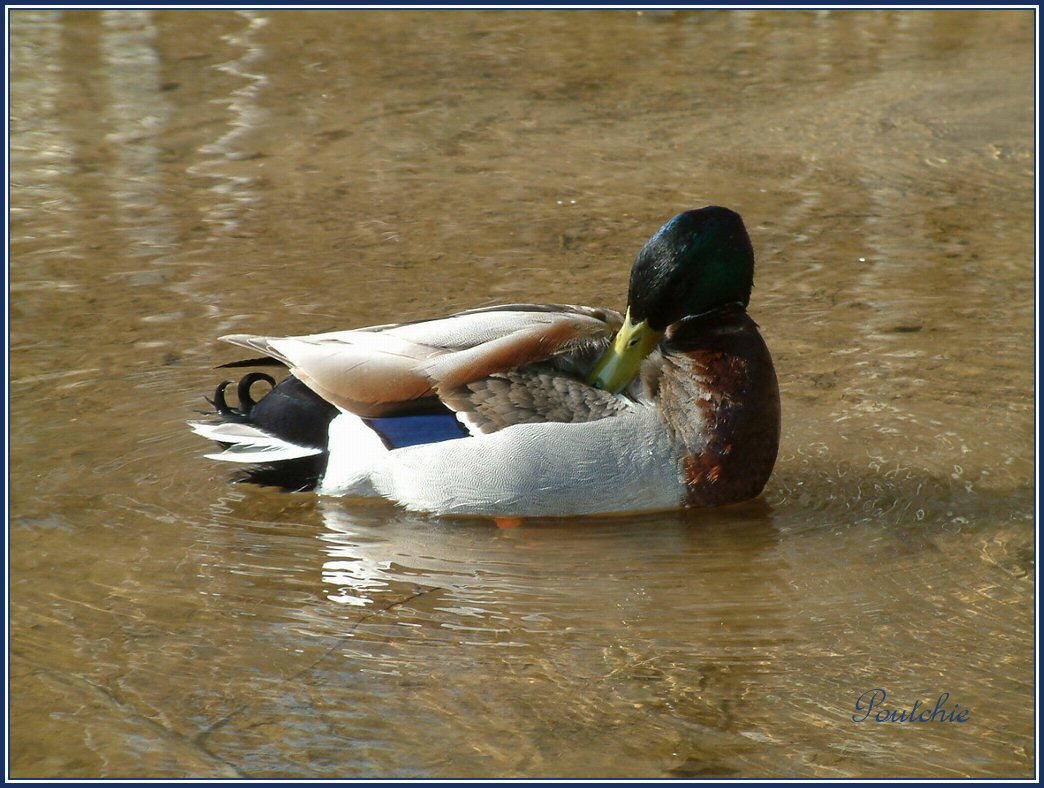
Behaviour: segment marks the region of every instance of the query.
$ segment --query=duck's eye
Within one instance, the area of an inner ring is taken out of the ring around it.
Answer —
[[[636,335],[631,337],[627,344],[627,348],[634,348],[639,344],[640,340],[640,336]]]

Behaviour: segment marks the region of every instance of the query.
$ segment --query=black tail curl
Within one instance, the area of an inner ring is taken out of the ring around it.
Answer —
[[[228,406],[225,396],[225,392],[228,386],[232,385],[232,381],[223,381],[216,389],[213,400],[207,400],[215,409],[224,422],[245,423],[251,423],[250,414],[253,409],[258,403],[253,399],[250,391],[253,384],[260,380],[265,380],[274,391],[276,387],[276,382],[274,378],[266,373],[254,372],[246,375],[238,381],[236,394],[239,404],[239,409]]]
[[[236,385],[238,408],[227,404],[226,391],[233,381],[224,381],[216,388],[213,400],[208,400],[223,422],[248,424],[289,443],[310,448],[321,449],[321,453],[306,457],[263,464],[247,468],[235,481],[278,487],[285,491],[302,491],[315,489],[326,470],[328,459],[328,435],[330,423],[339,412],[335,407],[321,398],[291,374],[277,384],[273,376],[260,372],[252,372],[242,377]],[[272,388],[255,401],[251,392],[252,387],[262,380]]]

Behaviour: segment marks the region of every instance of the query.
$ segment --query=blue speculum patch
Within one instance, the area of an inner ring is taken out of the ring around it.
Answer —
[[[452,413],[443,414],[404,416],[398,417],[365,419],[366,424],[378,434],[389,449],[403,448],[409,446],[426,444],[467,437],[468,433]]]

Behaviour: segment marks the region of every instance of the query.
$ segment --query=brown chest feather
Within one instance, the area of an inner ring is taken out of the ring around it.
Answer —
[[[684,446],[682,466],[687,492],[686,504],[695,507],[718,506],[757,497],[770,477],[777,455],[780,433],[780,407],[778,385],[770,354],[753,321],[739,308],[733,312],[718,316],[714,322],[695,319],[670,336],[666,355],[671,363],[671,374],[660,381],[661,399],[672,413],[676,436]],[[679,421],[679,414],[698,408],[703,423],[689,424]]]

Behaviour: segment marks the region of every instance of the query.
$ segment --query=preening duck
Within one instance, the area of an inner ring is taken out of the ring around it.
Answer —
[[[224,450],[207,457],[247,465],[244,480],[334,496],[382,496],[409,509],[449,515],[556,516],[633,512],[730,504],[758,496],[768,480],[776,458],[780,432],[779,392],[771,356],[747,310],[753,284],[754,250],[739,214],[713,205],[679,214],[666,223],[640,250],[632,267],[626,313],[572,305],[520,304],[468,310],[437,319],[294,337],[235,335],[221,337],[290,370],[281,382],[259,371],[239,380],[237,407],[227,404],[225,382],[214,393],[215,420],[191,423],[196,432],[221,444]],[[255,402],[250,389],[262,379],[273,388]]]

